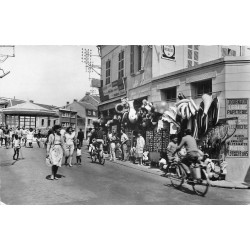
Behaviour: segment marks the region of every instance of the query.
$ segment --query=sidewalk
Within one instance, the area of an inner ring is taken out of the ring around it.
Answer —
[[[142,171],[147,173],[156,175],[161,176],[165,173],[164,172],[157,168],[154,168],[150,166],[140,166],[136,164],[134,164],[128,161],[125,162],[118,160],[115,162],[119,165],[121,165],[126,167],[135,169],[139,171]],[[233,182],[222,180],[218,181],[210,181],[210,185],[213,187],[225,188],[236,189],[250,189],[250,184],[245,183]],[[89,156],[89,152],[85,151],[83,153]],[[87,146],[84,142],[84,145],[82,146]],[[106,161],[109,161],[109,159],[106,159]],[[167,178],[165,177],[164,177],[162,178]]]

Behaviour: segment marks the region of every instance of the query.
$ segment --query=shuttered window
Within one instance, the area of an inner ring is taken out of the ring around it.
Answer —
[[[222,57],[229,56],[236,56],[236,51],[229,48],[222,48]]]
[[[133,74],[134,72],[134,45],[131,45],[130,48],[130,73]]]
[[[119,53],[118,60],[119,58],[118,73],[118,79],[120,79],[124,77],[124,51],[122,51]]]
[[[106,63],[106,85],[110,83],[111,82],[110,78],[111,72],[111,60],[107,60]]]

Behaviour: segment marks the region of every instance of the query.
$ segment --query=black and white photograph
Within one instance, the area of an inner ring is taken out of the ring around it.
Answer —
[[[249,8],[246,1],[220,3],[214,0],[202,2],[195,0],[170,2],[157,0],[153,2],[107,0],[103,1],[38,1],[25,0],[21,1],[0,2],[0,191],[0,246],[4,249],[107,249],[111,250],[150,249],[193,249],[199,247],[203,249],[247,249],[250,196],[250,132],[249,128],[250,86],[250,69]]]
[[[1,92],[0,142],[1,166],[1,203],[12,205],[63,205],[67,204],[78,205],[147,205],[190,204],[203,205],[250,204],[249,133],[248,127],[249,119],[250,46],[234,45],[230,46],[220,45],[119,45],[65,46],[28,46],[0,45],[1,63],[1,83],[4,87]],[[174,60],[165,60],[167,56],[172,57],[175,53]]]

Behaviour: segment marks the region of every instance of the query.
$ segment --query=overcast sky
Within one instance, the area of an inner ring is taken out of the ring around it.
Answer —
[[[92,49],[94,55],[98,54],[96,46],[45,46],[15,46],[15,58],[9,57],[5,62],[0,64],[0,68],[11,72],[3,78],[0,78],[0,97],[14,97],[25,100],[34,100],[34,102],[52,105],[61,106],[63,105],[68,101],[72,102],[74,98],[80,100],[90,88],[89,74],[85,71],[85,64],[81,62],[82,52],[82,48]],[[93,57],[94,63],[100,65],[100,61],[99,57]],[[96,78],[100,78],[96,73],[92,73],[91,77]]]

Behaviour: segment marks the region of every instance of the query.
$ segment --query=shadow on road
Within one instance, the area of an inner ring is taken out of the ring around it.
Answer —
[[[195,193],[191,190],[188,188],[184,186],[182,186],[179,188],[175,188],[170,184],[165,184],[163,185],[177,190],[178,190],[178,191],[192,195],[195,195]]]
[[[66,176],[58,174],[55,176],[60,179],[62,178],[66,178]],[[46,178],[47,180],[51,180],[50,177],[51,179],[51,175],[47,175]]]

